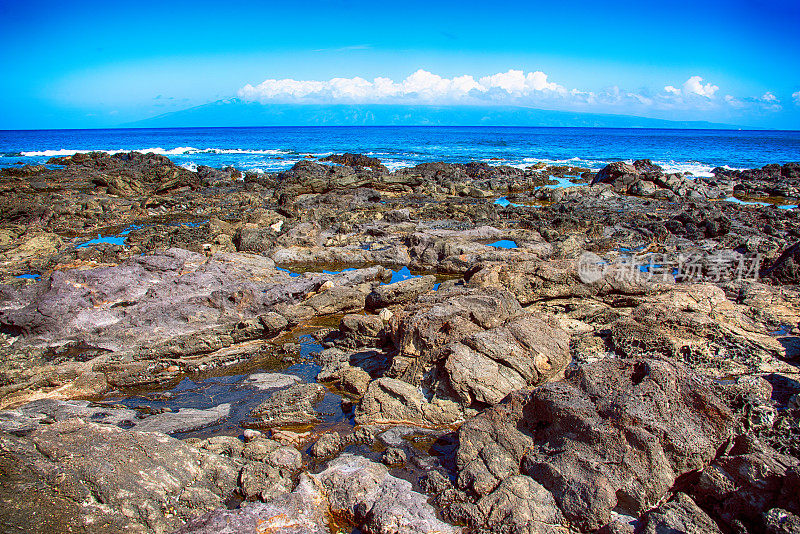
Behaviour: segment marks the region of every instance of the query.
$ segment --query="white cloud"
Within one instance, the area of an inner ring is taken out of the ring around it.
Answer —
[[[664,86],[664,93],[672,97],[689,97],[696,95],[711,99],[719,89],[719,87],[710,83],[703,84],[703,77],[695,75],[690,77],[687,81],[682,84],[681,89],[671,85]]]
[[[388,78],[379,77],[371,81],[359,77],[351,78],[336,78],[326,81],[300,81],[292,79],[269,79],[255,86],[248,84],[241,88],[238,93],[240,98],[250,101],[345,101],[363,103],[385,102],[389,101],[450,103],[459,101],[484,99],[491,93],[490,98],[496,100],[505,97],[522,98],[537,94],[555,93],[566,94],[566,88],[548,80],[548,76],[540,71],[525,73],[519,69],[484,77],[477,81],[471,74],[448,78],[420,69],[398,83]]]
[[[724,100],[730,107],[739,110],[759,110],[765,112],[775,112],[783,109],[779,99],[772,93],[768,91],[760,97],[745,97],[737,98],[731,95],[725,95]]]
[[[300,81],[292,79],[268,79],[255,87],[248,84],[239,90],[239,96],[248,100],[271,99],[281,96],[288,96],[294,98],[302,98],[320,91],[325,87],[326,83],[317,81]]]
[[[500,73],[484,77],[480,79],[480,84],[485,90],[498,89],[503,90],[509,94],[514,95],[523,95],[530,94],[531,91],[549,91],[564,92],[565,88],[553,82],[547,82],[548,75],[540,71],[537,71],[526,74],[520,70],[510,70],[504,73]]]
[[[729,94],[716,98],[719,87],[705,80],[699,75],[691,76],[681,85],[667,85],[660,91],[643,88],[632,91],[613,85],[600,90],[570,89],[550,80],[547,74],[541,71],[526,72],[513,69],[477,78],[466,74],[450,78],[420,69],[399,81],[384,77],[369,79],[359,77],[322,80],[268,79],[255,86],[247,84],[237,92],[242,100],[266,103],[312,103],[474,105],[486,104],[536,106],[558,109],[640,114],[671,114],[675,112],[702,112],[719,113],[772,112],[782,109],[780,101],[770,90],[759,96],[733,96]],[[800,90],[791,96],[796,104],[800,105]]]
[[[800,105],[800,91],[799,91],[792,93],[792,97],[796,105]]]
[[[714,94],[719,90],[719,87],[710,83],[703,84],[703,78],[696,75],[689,78],[683,85],[683,93],[687,95],[690,94],[695,94],[709,98],[713,98]]]

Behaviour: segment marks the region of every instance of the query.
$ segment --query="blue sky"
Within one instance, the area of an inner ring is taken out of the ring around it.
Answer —
[[[0,129],[114,126],[231,97],[267,103],[403,103],[449,105],[511,105],[688,120],[703,120],[769,128],[800,129],[800,1],[667,2],[567,2],[406,1],[398,3],[320,0],[299,3],[281,2],[49,2],[0,0]]]

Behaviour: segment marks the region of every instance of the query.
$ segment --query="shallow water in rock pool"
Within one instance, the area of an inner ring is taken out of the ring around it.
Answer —
[[[230,414],[221,421],[198,430],[174,433],[175,438],[208,437],[212,435],[240,435],[242,431],[240,423],[249,420],[249,412],[276,391],[288,386],[268,388],[260,387],[250,377],[264,373],[277,373],[296,376],[303,382],[315,382],[321,367],[314,362],[312,353],[323,349],[307,331],[323,328],[323,326],[297,327],[292,333],[278,338],[282,343],[299,343],[299,354],[278,354],[282,347],[274,342],[264,342],[263,358],[256,354],[249,362],[229,367],[216,369],[214,373],[194,376],[184,376],[179,382],[146,389],[140,388],[113,392],[105,397],[102,402],[136,409],[144,413],[157,413],[164,409],[175,412],[188,408],[205,410],[224,404],[231,404]],[[342,424],[352,425],[352,413],[344,414],[341,409],[341,395],[329,390],[322,401],[315,406],[320,422],[314,426],[315,430],[322,430]]]
[[[338,326],[339,316],[313,319],[307,325],[297,327],[273,340],[264,342],[261,350],[254,354],[247,362],[217,369],[212,372],[196,375],[184,376],[178,381],[147,388],[130,389],[113,392],[102,399],[103,403],[114,404],[136,409],[143,414],[165,411],[178,412],[183,409],[207,410],[225,404],[231,404],[229,415],[220,421],[197,430],[173,433],[178,438],[197,437],[208,437],[212,435],[240,435],[242,430],[241,424],[251,419],[249,413],[273,393],[288,386],[268,388],[256,384],[252,379],[253,375],[268,373],[279,373],[298,377],[303,382],[315,382],[321,367],[314,361],[313,353],[322,351],[323,347],[313,338],[314,331]],[[315,406],[320,422],[313,425],[315,432],[335,427],[353,426],[353,413],[343,413],[341,406],[341,392],[334,392],[329,389],[322,401]],[[404,267],[393,271],[388,284],[420,276]],[[317,265],[313,271],[334,274],[354,269],[328,266],[333,271]],[[291,354],[281,353],[283,343],[299,345],[299,353]],[[296,277],[301,274],[287,269],[281,269]]]

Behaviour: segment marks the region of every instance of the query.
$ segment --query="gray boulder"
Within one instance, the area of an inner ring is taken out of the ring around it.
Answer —
[[[560,328],[553,317],[536,312],[512,318],[502,326],[470,335],[460,341],[452,343],[448,348],[444,366],[450,387],[454,390],[463,405],[468,406],[475,402],[486,404],[496,404],[513,391],[532,385],[536,385],[558,376],[563,371],[570,359],[569,335]]]
[[[417,388],[403,381],[386,377],[371,382],[355,413],[355,421],[359,424],[407,424],[416,425],[423,424],[439,426],[452,424],[463,419],[463,413],[455,402],[442,399],[434,399],[429,402]]]

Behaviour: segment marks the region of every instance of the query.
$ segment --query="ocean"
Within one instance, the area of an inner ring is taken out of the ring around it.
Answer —
[[[651,159],[669,172],[689,172],[698,176],[709,175],[714,167],[748,168],[800,160],[800,131],[768,131],[518,127],[274,127],[252,128],[188,128],[0,131],[0,167],[18,164],[44,164],[50,157],[94,150],[155,152],[166,155],[177,164],[193,169],[198,165],[216,167],[233,166],[242,170],[269,172],[285,170],[307,156],[320,157],[334,153],[353,152],[378,157],[390,170],[432,161],[461,162],[476,161],[524,167],[540,162],[587,167],[596,170],[615,160]]]

